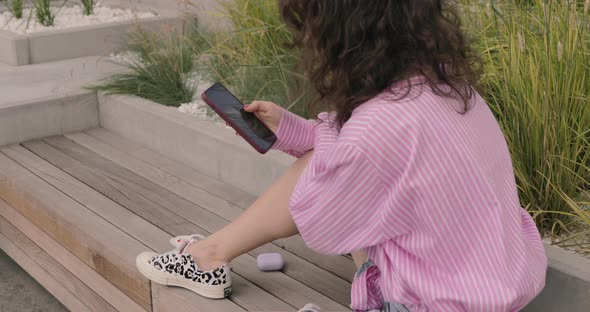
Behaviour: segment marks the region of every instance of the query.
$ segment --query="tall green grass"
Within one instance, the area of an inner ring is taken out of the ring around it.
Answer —
[[[213,34],[195,33],[207,46],[208,61],[206,64],[212,80],[219,81],[229,86],[245,103],[255,99],[272,101],[306,116],[305,103],[309,97],[305,83],[305,78],[295,69],[299,58],[299,50],[286,47],[286,43],[291,41],[292,37],[279,15],[277,1],[255,0],[235,0],[224,3],[226,15],[222,17],[230,20],[233,29]]]
[[[18,19],[22,18],[23,12],[23,0],[8,0],[7,5],[8,9],[14,18]]]
[[[94,12],[94,8],[96,3],[95,0],[80,0],[82,7],[82,11],[84,15],[88,16],[93,14]]]
[[[105,79],[89,88],[95,90],[103,91],[108,94],[127,94],[139,96],[164,105],[177,107],[192,100],[197,87],[198,80],[193,77],[198,63],[198,57],[195,53],[194,42],[187,36],[170,29],[161,31],[151,32],[139,29],[129,35],[126,45],[122,50],[130,52],[132,60],[122,63],[126,70]]]
[[[590,173],[590,21],[587,10],[573,2],[530,0],[532,5],[523,7],[504,2],[478,3],[469,2],[469,9],[463,10],[467,28],[476,39],[477,47],[482,53],[485,67],[482,85],[485,97],[498,119],[509,144],[521,201],[535,217],[538,225],[542,230],[558,233],[579,227],[581,221],[590,227],[590,213],[587,209]]]
[[[44,26],[54,26],[55,14],[52,10],[50,0],[34,0],[33,4],[33,8],[34,14],[38,23]]]

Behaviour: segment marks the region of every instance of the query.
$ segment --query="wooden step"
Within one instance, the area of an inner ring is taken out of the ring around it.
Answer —
[[[4,154],[0,152],[0,196],[11,206],[37,227],[43,231],[103,277],[119,288],[129,297],[145,310],[151,310],[150,282],[135,269],[134,262],[137,254],[148,248],[121,230],[94,213],[9,158]]]
[[[61,263],[52,257],[4,218],[0,216],[0,231],[5,239],[9,241],[6,246],[6,250],[10,252],[15,260],[22,262],[24,266],[28,266],[29,271],[38,267],[44,271],[48,275],[44,278],[39,275],[36,276],[42,281],[50,278],[55,281],[51,288],[58,289],[63,288],[62,292],[71,296],[75,293],[75,298],[83,304],[85,310],[112,312],[116,311],[110,304],[68,270],[68,263]],[[7,204],[0,199],[0,206],[7,206]],[[13,209],[11,208],[1,207],[4,209]],[[74,307],[67,307],[71,309]]]
[[[149,282],[135,269],[135,255],[146,250],[164,252],[172,249],[168,242],[171,236],[193,233],[207,235],[220,229],[238,216],[255,200],[253,196],[204,175],[102,129],[91,130],[0,148],[0,195],[9,205],[0,206],[0,225],[8,229],[12,227],[57,263],[65,264],[70,278],[74,277],[95,293],[88,298],[77,299],[91,311],[110,311],[96,307],[103,301],[117,311],[294,311],[308,303],[316,303],[327,311],[349,311],[350,295],[350,283],[355,269],[351,260],[343,256],[325,256],[313,252],[306,247],[300,236],[277,241],[263,246],[232,261],[234,281],[233,293],[229,300],[210,300],[183,289],[160,286]],[[260,272],[256,265],[256,256],[266,252],[280,252],[288,264],[282,272]],[[13,244],[14,234],[7,240]]]
[[[151,180],[142,177],[120,165],[105,158],[62,136],[21,144],[26,148],[76,178],[100,192],[104,196],[125,207],[173,236],[196,232],[207,235],[225,226],[229,221],[174,193],[159,186]],[[338,310],[346,309],[350,302],[350,284],[334,275],[272,244],[267,244],[250,253],[234,260],[234,272],[253,282],[266,291],[279,297],[294,307],[300,307],[309,302],[314,302],[327,308]],[[262,275],[256,268],[254,257],[263,252],[281,252],[289,264],[285,272],[290,278],[283,279],[284,283],[276,284]]]
[[[103,196],[98,192],[47,162],[18,144],[0,149],[0,152],[14,160],[54,187],[60,190],[85,207],[131,235],[150,248],[142,249],[160,252],[168,251],[171,247],[168,242],[170,235],[123,207]],[[237,277],[236,281],[247,285],[250,291],[241,295],[239,291],[233,297],[238,301],[242,301],[245,306],[254,310],[271,309],[280,309],[285,312],[295,309],[253,285]],[[179,300],[186,304],[185,309],[196,311],[203,308],[213,306],[217,308],[204,311],[243,311],[244,309],[229,301],[221,301],[211,300],[189,293],[182,292],[184,296],[189,295],[189,299]],[[159,300],[173,297],[178,298],[178,294],[168,294],[178,292],[178,290],[170,288],[163,288],[159,293]],[[104,285],[98,285],[94,282],[96,276],[87,278],[88,284],[95,284],[99,290],[104,289]],[[117,307],[119,311],[135,311],[125,305],[124,301]],[[112,298],[109,292],[101,294],[110,300],[119,300],[122,298]],[[32,231],[30,237],[35,237],[44,231]],[[171,309],[182,307],[182,303],[169,306]],[[3,215],[14,216],[5,210],[0,210]],[[56,258],[62,254],[59,250],[55,254]],[[85,273],[76,271],[77,277]],[[43,244],[53,241],[49,240],[43,240]],[[134,259],[129,265],[135,267]],[[27,223],[27,219],[17,221]],[[165,311],[161,306],[159,311]]]
[[[74,255],[44,232],[37,227],[17,211],[0,199],[0,217],[10,224],[4,223],[0,225],[4,228],[14,227],[15,231],[17,230],[25,236],[17,240],[11,239],[14,243],[28,239],[32,243],[37,245],[41,249],[36,253],[44,253],[43,258],[45,262],[49,262],[54,261],[64,266],[70,274],[62,273],[68,277],[74,276],[94,291],[114,308],[119,311],[142,312],[146,311],[116,287]],[[98,306],[93,302],[101,300],[94,298],[90,301],[86,300],[85,304],[89,307]],[[102,308],[100,309],[91,309],[94,311],[109,311]],[[77,288],[82,289],[85,287],[75,284]]]
[[[170,210],[173,214],[181,216],[190,222],[184,232],[181,226],[167,226],[172,221],[167,221],[160,227],[169,232],[186,233],[194,225],[202,228],[200,232],[206,234],[214,232],[220,229],[243,212],[243,208],[237,206],[187,183],[159,169],[125,155],[84,134],[75,134],[68,137],[86,144],[86,148],[63,137],[54,137],[46,139],[44,141],[72,157],[94,168],[105,168],[103,175],[119,175],[120,189],[125,184],[131,189],[139,193],[142,197],[147,198],[160,207],[161,211]],[[296,236],[291,239],[282,240],[277,244],[268,244],[254,250],[250,254],[255,257],[262,253],[281,253],[288,264],[284,272],[288,275],[322,293],[345,306],[350,305],[350,283],[324,270],[316,264],[310,263],[311,259],[321,259],[323,264],[336,262],[345,263],[354,267],[350,260],[340,256],[322,256],[306,248],[300,237]],[[280,247],[289,244],[301,252],[298,256]],[[151,222],[164,222],[162,217]],[[117,195],[109,191],[108,197]],[[353,276],[354,270],[346,275]],[[147,203],[142,203],[142,208],[146,207]],[[109,156],[111,160],[100,156]],[[114,202],[121,199],[113,198]],[[136,185],[143,185],[139,189]]]
[[[198,203],[199,196],[204,202],[201,206],[227,220],[231,220],[239,215],[255,201],[255,196],[215,180],[187,167],[101,128],[96,128],[66,136],[77,143],[124,167],[145,178],[150,179],[161,186],[187,199]],[[297,255],[307,260],[347,281],[352,282],[356,268],[351,258],[342,256],[328,256],[314,252],[307,247],[300,236],[296,235],[292,237],[275,241],[276,245]],[[207,192],[201,195],[200,190]]]
[[[0,232],[0,248],[25,270],[41,285],[67,308],[71,311],[90,312],[92,311],[73,294],[57,281],[25,253],[21,250],[7,238],[2,234]]]

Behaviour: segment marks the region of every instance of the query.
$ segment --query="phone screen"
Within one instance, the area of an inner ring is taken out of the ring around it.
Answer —
[[[257,145],[257,149],[262,152],[269,150],[276,140],[274,133],[252,113],[245,111],[242,103],[221,84],[217,83],[205,91],[205,95],[210,105],[214,105],[220,114],[231,120],[230,125],[240,128],[243,133],[247,136],[246,140],[253,144]]]

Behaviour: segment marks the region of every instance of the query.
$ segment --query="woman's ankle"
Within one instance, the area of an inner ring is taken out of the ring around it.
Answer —
[[[219,256],[218,248],[213,245],[204,244],[203,242],[195,242],[186,248],[183,253],[190,254],[200,270],[209,271],[217,268],[224,264],[228,263],[229,261]]]

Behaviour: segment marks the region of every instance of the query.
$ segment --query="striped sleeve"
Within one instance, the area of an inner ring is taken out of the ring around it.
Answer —
[[[298,158],[300,157],[308,151],[314,149],[314,126],[318,123],[313,120],[307,120],[297,115],[286,110],[283,111],[278,130],[276,134],[277,142],[273,145],[272,149],[280,150]]]
[[[321,253],[328,254],[343,254],[380,243],[383,239],[381,208],[384,202],[385,188],[374,165],[363,155],[359,152],[357,147],[348,143],[337,143],[325,153],[318,153],[314,154],[294,191],[289,204],[292,216],[304,240],[309,247]]]

